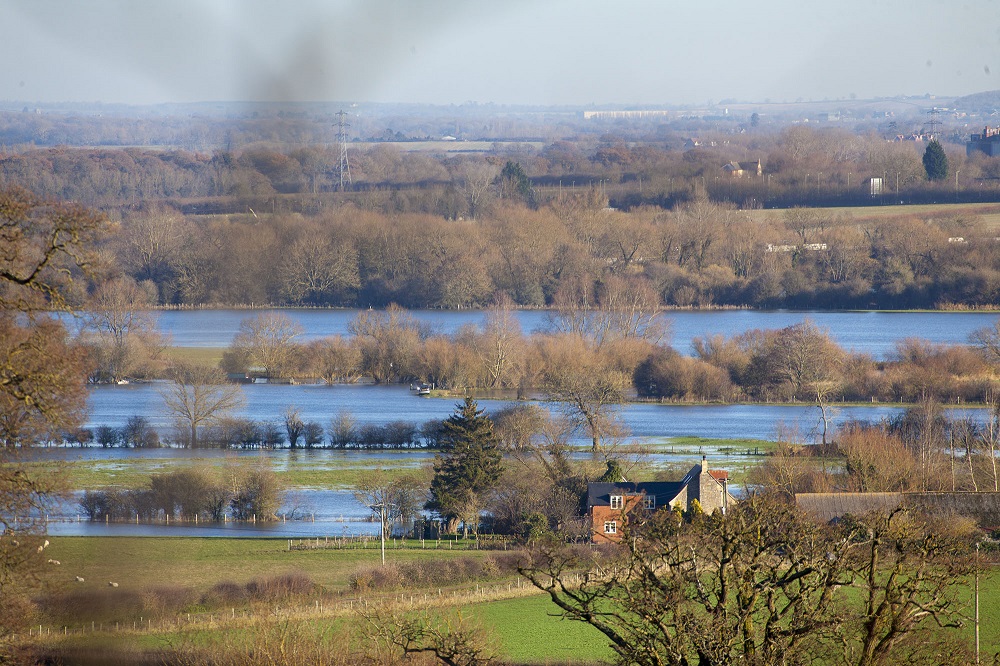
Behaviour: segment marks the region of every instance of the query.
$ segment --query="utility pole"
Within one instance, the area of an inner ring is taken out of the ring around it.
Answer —
[[[340,191],[344,191],[345,187],[345,180],[348,185],[352,184],[347,149],[347,136],[346,129],[351,126],[345,122],[346,113],[342,110],[336,114],[338,117],[338,140],[340,148],[339,179],[339,187]]]
[[[979,586],[979,557],[980,545],[978,541],[976,544],[976,558],[975,581],[975,664],[980,665],[980,620],[979,613],[980,609]]]
[[[381,502],[370,506],[371,511],[378,511],[380,522],[379,527],[381,538],[381,561],[383,566],[385,566],[385,531],[387,519],[386,513],[388,508],[395,505],[384,502]]]

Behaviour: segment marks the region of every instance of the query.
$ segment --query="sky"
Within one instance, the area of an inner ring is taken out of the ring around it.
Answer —
[[[147,104],[216,101],[313,101],[460,104],[465,102],[546,105],[697,105],[724,100],[781,102],[932,94],[946,97],[1000,89],[1000,0],[752,0],[235,0],[1,0],[0,101]]]

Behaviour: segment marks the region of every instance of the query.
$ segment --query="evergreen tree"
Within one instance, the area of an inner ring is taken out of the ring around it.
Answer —
[[[929,180],[934,181],[944,180],[948,174],[948,160],[943,148],[937,140],[932,140],[928,145],[923,156],[923,163]]]
[[[517,198],[530,207],[535,207],[535,194],[528,176],[518,162],[507,161],[499,176],[498,181],[501,197],[509,199]]]
[[[442,425],[440,437],[441,452],[436,459],[430,490],[432,499],[427,503],[426,508],[437,513],[448,523],[448,531],[454,531],[459,521],[463,522],[466,534],[470,524],[475,532],[486,494],[496,486],[502,473],[502,456],[499,439],[490,420],[471,397],[467,397],[464,402],[457,405],[456,410]]]

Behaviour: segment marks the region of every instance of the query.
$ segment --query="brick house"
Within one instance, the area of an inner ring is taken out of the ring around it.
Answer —
[[[696,499],[707,514],[719,510],[725,512],[730,505],[735,502],[728,489],[728,471],[709,469],[706,456],[700,464],[694,465],[681,481],[650,482],[588,483],[587,512],[591,527],[592,542],[619,541],[621,532],[630,512],[637,510],[653,511],[678,506],[684,510],[689,510]]]

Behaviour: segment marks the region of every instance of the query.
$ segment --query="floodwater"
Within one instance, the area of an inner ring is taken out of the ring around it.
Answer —
[[[913,337],[944,344],[962,344],[975,329],[994,325],[996,313],[799,312],[795,311],[677,311],[665,315],[671,326],[671,342],[681,353],[692,353],[692,339],[719,334],[729,336],[754,328],[775,329],[810,320],[825,330],[843,347],[879,358],[890,357],[898,341]],[[670,454],[670,438],[691,436],[714,439],[742,438],[771,440],[790,435],[804,441],[814,440],[820,424],[818,409],[800,405],[665,405],[640,403],[621,406],[620,416],[634,441],[657,445],[653,461],[658,466],[694,464],[690,454]],[[74,498],[58,509],[49,526],[50,534],[83,535],[267,536],[287,538],[332,537],[378,533],[367,508],[356,501],[349,490],[301,489],[290,493],[281,511],[285,519],[271,524],[146,525],[90,523],[80,520]],[[315,421],[325,428],[338,413],[349,413],[358,425],[406,421],[417,425],[452,414],[457,400],[419,397],[404,386],[242,385],[246,405],[235,415],[280,424],[286,408],[295,407],[305,421]],[[165,449],[145,450],[57,448],[37,450],[34,455],[107,464],[141,458],[168,460],[220,456],[268,460],[275,469],[282,469],[299,458],[331,466],[355,453],[329,450],[236,451]],[[168,440],[173,424],[163,405],[161,382],[120,386],[97,386],[90,388],[88,426],[122,426],[133,415],[142,415]],[[230,343],[242,320],[259,312],[229,310],[200,310],[156,312],[159,328],[177,346],[224,347]],[[303,340],[348,333],[348,325],[358,310],[280,310],[304,327]],[[467,324],[481,324],[483,311],[411,311],[412,315],[438,333],[450,333]],[[880,420],[899,412],[899,407],[881,405],[868,407],[846,406],[834,410],[835,425],[850,420]],[[424,451],[363,451],[363,455],[387,466],[428,464],[433,455]],[[546,329],[549,314],[541,311],[524,311],[516,313],[525,333]],[[509,402],[480,399],[480,407],[493,412]],[[557,404],[541,403],[555,411]],[[708,447],[709,456],[719,453]]]
[[[670,324],[669,342],[681,353],[693,354],[692,339],[719,335],[731,336],[752,329],[778,329],[809,320],[828,332],[835,341],[847,350],[868,353],[879,359],[887,358],[894,350],[897,342],[914,337],[942,344],[965,344],[975,329],[992,326],[998,318],[998,313],[982,312],[799,311],[719,310],[685,310],[665,312],[662,317]],[[170,338],[171,344],[183,347],[227,347],[238,331],[242,320],[266,312],[281,312],[303,327],[303,333],[299,339],[306,341],[334,335],[349,335],[348,326],[360,310],[283,309],[279,310],[208,310],[158,311],[153,313],[159,330]],[[481,325],[485,315],[484,311],[471,310],[444,311],[437,310],[413,310],[408,313],[435,333],[452,333],[467,324]],[[550,312],[537,310],[514,312],[524,333],[546,330],[549,326]]]

